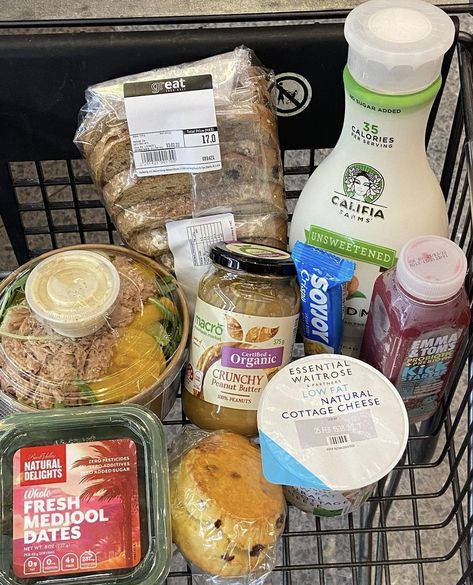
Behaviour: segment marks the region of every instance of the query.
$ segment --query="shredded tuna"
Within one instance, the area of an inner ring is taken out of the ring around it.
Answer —
[[[121,286],[116,308],[112,313],[110,317],[110,324],[114,327],[125,327],[131,323],[136,313],[142,310],[143,305],[156,291],[156,282],[145,279],[142,273],[134,266],[132,261],[124,257],[118,257],[114,260],[114,264],[120,275]]]
[[[133,265],[132,261],[120,257],[113,261],[119,272],[121,285],[116,307],[111,315],[107,324],[93,335],[75,339],[60,336],[47,326],[38,321],[31,313],[28,307],[22,305],[9,309],[2,325],[2,330],[22,336],[41,337],[46,339],[40,340],[17,339],[5,336],[1,337],[0,366],[1,370],[0,385],[2,390],[25,405],[40,409],[51,408],[55,406],[76,406],[89,403],[90,399],[82,393],[80,387],[75,381],[90,382],[106,374],[109,368],[116,342],[146,301],[156,292],[156,283],[147,280]]]
[[[3,354],[2,375],[2,387],[5,378],[9,378],[7,391],[20,401],[36,408],[47,408],[58,404],[69,406],[88,403],[87,397],[82,395],[79,387],[73,380],[91,381],[105,374],[109,367],[118,334],[106,326],[94,335],[76,339],[65,338],[54,333],[52,329],[38,322],[27,307],[14,307],[9,310],[2,326],[8,332],[25,336],[45,337],[45,341],[16,339],[4,336],[2,340]]]

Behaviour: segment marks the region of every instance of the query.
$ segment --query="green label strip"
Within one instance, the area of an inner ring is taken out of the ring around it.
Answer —
[[[389,269],[396,264],[396,254],[395,250],[357,239],[348,237],[342,234],[312,225],[309,230],[305,230],[306,243],[326,250],[347,258],[371,264]]]

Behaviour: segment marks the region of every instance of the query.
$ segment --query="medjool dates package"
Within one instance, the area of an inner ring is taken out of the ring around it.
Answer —
[[[91,584],[111,585],[119,583],[155,585],[163,582],[169,570],[171,541],[169,518],[168,468],[163,428],[157,417],[144,408],[135,405],[50,411],[42,413],[13,415],[0,423],[0,584],[11,585],[84,582]]]
[[[0,416],[17,412],[134,402],[148,406],[163,418],[172,406],[179,386],[179,373],[184,360],[188,328],[188,316],[184,297],[173,277],[151,260],[121,247],[85,245],[51,252],[21,267],[0,285]]]

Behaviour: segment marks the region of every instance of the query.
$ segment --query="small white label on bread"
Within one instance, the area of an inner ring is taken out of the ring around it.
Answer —
[[[197,296],[198,285],[201,278],[206,272],[210,263],[209,252],[212,245],[222,241],[233,241],[237,240],[234,216],[230,213],[221,214],[169,222],[166,225],[169,247],[174,257],[174,266],[177,279],[185,291],[190,310],[192,314]]]

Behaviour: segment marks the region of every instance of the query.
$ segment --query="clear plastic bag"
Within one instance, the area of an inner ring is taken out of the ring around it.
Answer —
[[[252,585],[264,583],[275,565],[277,545],[285,523],[286,506],[281,486],[268,483],[263,476],[259,449],[243,436],[221,430],[212,434],[188,426],[175,439],[171,451],[171,499],[173,539],[191,568],[196,581],[203,584]]]
[[[270,98],[270,89],[274,81],[274,74],[258,64],[252,51],[242,46],[231,52],[195,62],[159,69],[106,82],[90,87],[86,93],[86,103],[81,112],[81,121],[75,137],[76,144],[87,161],[93,179],[122,238],[132,249],[166,261],[170,265],[165,225],[167,221],[226,212],[234,213],[238,239],[269,243],[285,249],[287,241],[287,220],[276,118]],[[152,80],[211,73],[223,169],[199,173],[181,173],[142,177],[137,176],[132,154],[124,103],[123,84],[127,82]]]

